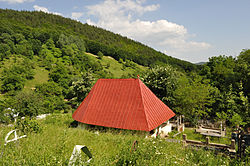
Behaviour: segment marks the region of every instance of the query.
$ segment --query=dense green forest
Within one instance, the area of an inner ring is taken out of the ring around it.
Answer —
[[[168,56],[140,43],[105,30],[55,15],[39,12],[6,10],[0,9],[0,94],[0,122],[7,123],[12,119],[4,115],[10,115],[11,108],[18,112],[20,116],[35,116],[39,114],[74,110],[86,96],[98,78],[128,78],[135,77],[140,74],[140,78],[152,91],[176,113],[185,115],[185,119],[195,124],[201,119],[223,120],[229,125],[233,126],[238,125],[249,126],[250,122],[249,103],[250,67],[250,49],[244,49],[236,58],[222,55],[210,58],[208,62],[203,65],[197,65]],[[115,64],[118,68],[113,68]]]
[[[4,10],[0,9],[1,23],[1,33],[20,33],[33,39],[43,42],[50,38],[57,41],[61,34],[74,35],[81,37],[85,44],[86,51],[91,53],[96,54],[100,51],[105,55],[110,56],[116,59],[116,60],[123,59],[123,60],[128,59],[142,65],[147,66],[154,64],[168,63],[174,66],[187,71],[194,70],[197,66],[191,63],[184,61],[168,56],[142,44],[100,28],[81,23],[70,19],[55,15],[43,13],[44,12],[34,12],[24,11],[20,12],[11,10]],[[40,50],[36,50],[35,54],[36,52]]]

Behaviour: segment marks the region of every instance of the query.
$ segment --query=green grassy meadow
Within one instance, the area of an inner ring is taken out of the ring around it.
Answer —
[[[71,114],[55,114],[49,116],[42,120],[37,120],[43,132],[38,133],[32,133],[28,134],[27,138],[20,139],[17,143],[9,143],[5,148],[3,155],[0,159],[0,165],[4,165],[8,166],[15,165],[68,165],[69,159],[75,145],[86,145],[89,149],[93,156],[93,158],[89,164],[90,165],[191,165],[232,165],[237,164],[235,160],[232,160],[227,156],[219,154],[215,155],[213,151],[207,151],[200,149],[196,149],[184,148],[181,143],[169,143],[163,139],[145,138],[145,135],[136,133],[132,131],[126,131],[110,129],[104,131],[96,130],[98,129],[85,130],[78,128],[73,128],[69,127],[72,121]],[[0,131],[1,152],[4,147],[4,136],[14,127],[1,126]],[[131,150],[132,144],[136,139],[138,142],[138,146],[136,151]],[[83,155],[82,159],[86,161],[88,159]],[[238,163],[239,165],[245,163]]]
[[[49,78],[48,76],[49,74],[48,70],[45,69],[41,67],[37,67],[36,66],[35,71],[34,79],[30,80],[27,80],[25,83],[24,89],[27,89],[25,90],[29,89],[36,88],[34,87],[38,84],[41,84],[47,82]]]
[[[123,67],[123,64],[120,63],[113,58],[109,56],[102,56],[104,57],[100,60],[96,55],[90,53],[86,53],[86,54],[91,60],[96,61],[100,61],[101,64],[102,64],[103,68],[106,68],[109,72],[113,74],[114,78],[120,78],[129,74],[133,75],[134,73],[139,74],[147,69],[148,68],[137,64],[135,64],[136,66],[135,68],[127,67]]]

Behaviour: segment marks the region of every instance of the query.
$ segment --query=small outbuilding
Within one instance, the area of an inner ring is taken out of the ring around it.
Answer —
[[[72,116],[74,120],[86,124],[108,127],[114,128],[147,131],[151,131],[157,128],[159,129],[162,124],[166,126],[169,119],[176,115],[167,105],[166,105],[159,99],[155,95],[139,78],[135,79],[99,79],[93,87],[88,95],[73,114]],[[171,131],[171,127],[167,130]]]

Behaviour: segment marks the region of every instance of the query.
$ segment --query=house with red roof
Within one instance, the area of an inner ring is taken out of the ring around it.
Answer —
[[[124,129],[132,130],[151,131],[159,127],[166,122],[176,114],[158,98],[155,95],[139,78],[135,79],[99,79],[93,87],[88,95],[72,115],[73,119],[81,123],[106,127]]]

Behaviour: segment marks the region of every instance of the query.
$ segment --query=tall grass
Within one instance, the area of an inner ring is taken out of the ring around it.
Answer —
[[[110,130],[103,132],[98,132],[90,130],[83,130],[79,128],[70,128],[69,126],[72,121],[71,114],[56,114],[48,117],[44,120],[39,121],[43,131],[40,133],[31,133],[25,138],[19,140],[18,143],[9,143],[5,149],[4,154],[0,160],[0,165],[4,165],[8,166],[15,165],[67,165],[72,152],[75,145],[86,145],[89,149],[93,156],[93,160],[88,165],[230,165],[233,160],[226,156],[216,155],[212,152],[201,150],[186,149],[180,144],[167,142],[163,139],[147,139],[142,135],[135,134],[132,132],[114,132],[114,130]],[[4,137],[11,128],[12,127],[1,127],[0,131],[1,151],[4,143]],[[138,146],[136,150],[131,150],[131,147],[134,140],[138,140]]]
[[[193,128],[185,128],[184,132],[179,134],[175,137],[172,136],[178,132],[176,131],[175,131],[171,133],[170,132],[170,137],[176,139],[182,140],[183,138],[183,134],[186,134],[187,135],[187,139],[192,140],[196,140],[205,142],[207,136],[204,136],[199,133],[195,132],[195,129]],[[227,133],[226,137],[220,137],[222,138],[216,137],[211,137],[210,135],[210,142],[215,143],[226,144],[230,145],[231,143],[231,132],[227,132]]]

